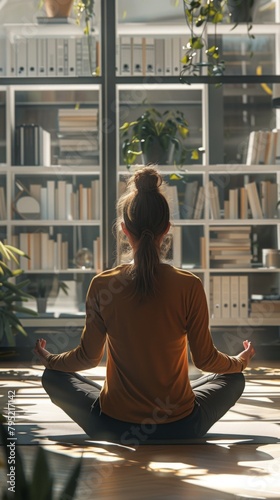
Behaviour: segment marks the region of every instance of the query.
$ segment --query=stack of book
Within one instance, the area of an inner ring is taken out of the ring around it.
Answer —
[[[245,268],[250,267],[252,258],[251,245],[251,226],[212,226],[210,230],[210,239],[209,243],[210,255],[210,266],[214,268]]]
[[[250,317],[257,318],[279,318],[280,320],[280,300],[266,300],[263,299],[259,300],[255,300],[251,301],[250,308]]]
[[[58,109],[58,124],[59,150],[60,148],[59,163],[62,165],[76,164],[83,165],[93,165],[98,164],[98,152],[99,148],[98,139],[98,112],[97,108],[82,108],[78,109]]]

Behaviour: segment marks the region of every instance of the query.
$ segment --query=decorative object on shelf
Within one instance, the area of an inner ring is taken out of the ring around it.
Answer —
[[[15,184],[18,190],[18,192],[15,197],[12,206],[13,211],[22,219],[30,219],[35,220],[40,218],[41,212],[40,207],[40,203],[31,195],[29,191],[19,179],[15,179]]]
[[[30,309],[19,305],[23,302],[27,302],[32,297],[23,290],[28,284],[29,280],[24,280],[17,284],[13,283],[13,279],[23,274],[23,270],[19,268],[19,262],[18,257],[28,257],[23,251],[13,246],[4,243],[0,240],[0,252],[1,256],[0,265],[0,343],[1,347],[16,346],[16,333],[27,335],[16,313],[22,313],[30,315],[37,316],[37,313]]]
[[[267,249],[263,248],[262,251],[262,262],[264,267],[271,268],[280,268],[280,250],[274,249]]]
[[[183,0],[183,4],[186,22],[190,31],[190,35],[185,47],[185,55],[181,62],[185,65],[180,77],[183,81],[185,75],[191,75],[196,76],[200,75],[203,68],[206,68],[209,76],[223,76],[225,69],[225,61],[220,59],[220,49],[218,40],[217,25],[225,21],[234,22],[234,27],[241,22],[247,23],[247,31],[249,38],[255,38],[251,32],[252,28],[252,10],[254,6],[255,0]],[[214,34],[214,41],[213,46],[209,47],[205,38],[205,34],[209,23],[213,24],[215,29]]]
[[[65,18],[69,17],[73,6],[73,0],[44,0],[45,7],[46,13],[48,17],[61,18]]]
[[[75,262],[78,268],[87,269],[89,269],[93,267],[93,255],[91,251],[87,248],[81,248],[81,249],[77,251],[75,258]]]
[[[56,297],[61,289],[68,296],[68,285],[64,282],[59,280],[57,276],[47,275],[43,277],[38,275],[31,277],[28,284],[27,289],[29,295],[36,299],[38,313],[42,313],[46,312],[47,303],[48,297]]]
[[[189,132],[188,122],[180,110],[172,111],[168,110],[162,113],[151,107],[145,111],[137,120],[123,123],[120,128],[122,140],[122,153],[123,159],[128,168],[140,157],[141,161],[139,163],[147,164],[151,163],[156,164],[170,164],[180,166],[184,163],[189,152],[192,160],[199,160],[199,150],[192,150],[186,147],[185,142]]]

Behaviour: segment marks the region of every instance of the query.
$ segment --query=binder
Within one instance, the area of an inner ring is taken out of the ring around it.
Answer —
[[[248,287],[248,276],[246,275],[243,275],[239,276],[239,317],[242,318],[248,318],[248,292],[249,294]]]
[[[47,39],[47,75],[50,76],[57,76],[57,64],[56,43],[56,39],[52,37],[51,37]]]
[[[222,312],[222,318],[230,318],[230,276],[228,275],[223,275],[221,278],[221,297],[222,303],[221,301],[222,307],[221,306]]]
[[[169,37],[165,39],[165,57],[164,72],[165,76],[171,76],[172,74],[173,69],[172,54],[173,49],[172,46],[172,39],[173,38]]]
[[[238,318],[239,316],[239,302],[240,304],[239,297],[239,276],[235,275],[237,276],[230,276],[230,290],[231,294],[230,299],[230,317],[233,318]]]
[[[212,317],[216,319],[220,319],[222,317],[222,313],[221,290],[221,276],[213,276],[212,279],[212,285],[213,287],[212,292],[213,308],[211,312],[212,313]]]
[[[27,39],[27,75],[30,76],[38,76],[38,64],[37,43],[37,39],[32,37]]]
[[[144,42],[145,50],[143,48],[144,52],[144,57],[145,61],[143,64],[143,76],[151,76],[155,75],[155,47],[154,38],[150,37],[147,37]]]
[[[143,41],[142,37],[133,37],[132,42],[132,75],[135,76],[142,76],[143,74]]]
[[[181,52],[182,52],[181,45],[181,38],[179,37],[174,37],[172,43],[172,58],[173,70],[172,75],[175,76],[180,74],[181,70],[181,57],[182,59]]]
[[[70,37],[68,40],[68,75],[71,76],[76,76],[76,41],[74,37]]]
[[[82,60],[82,39],[80,38],[76,38],[76,75],[78,76],[82,76],[82,67],[83,69]]]
[[[19,37],[15,39],[16,61],[16,76],[22,77],[26,77],[27,75],[27,47],[26,38],[24,37]]]
[[[6,40],[4,37],[0,37],[0,77],[2,77],[6,75]]]
[[[63,76],[64,74],[64,42],[63,38],[57,38],[56,42],[57,58],[57,76]]]
[[[7,40],[7,76],[11,76],[14,77],[16,73],[16,55],[15,44],[12,40],[8,39]]]
[[[37,44],[38,50],[37,48],[38,56],[38,75],[41,76],[46,76],[47,70],[47,39],[43,38],[38,38],[37,40]]]
[[[63,38],[64,53],[64,57],[63,55],[64,60],[63,65],[64,69],[63,72],[64,76],[69,76],[68,68],[69,50],[69,40],[65,38],[64,40]]]
[[[121,76],[131,76],[132,72],[132,37],[122,36],[120,38],[120,72]]]
[[[163,76],[165,73],[165,39],[161,39],[157,38],[159,39],[155,39],[155,75],[158,76]]]

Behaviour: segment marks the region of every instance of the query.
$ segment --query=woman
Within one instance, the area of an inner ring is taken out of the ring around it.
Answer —
[[[229,410],[242,394],[244,387],[243,371],[254,354],[254,348],[247,340],[243,342],[244,349],[238,356],[229,356],[219,351],[214,347],[208,325],[208,310],[204,290],[200,279],[189,271],[178,269],[160,260],[160,253],[165,237],[170,227],[169,207],[163,192],[162,178],[154,167],[145,167],[138,170],[130,179],[126,191],[118,203],[119,223],[131,246],[134,259],[130,264],[123,264],[99,274],[92,279],[86,298],[86,319],[80,343],[75,349],[58,355],[50,354],[43,339],[38,340],[35,349],[46,369],[42,381],[43,385],[53,402],[63,409],[92,438],[131,444],[163,440],[179,440],[204,436],[211,426]],[[97,366],[103,357],[105,345],[107,349],[106,377],[103,388],[74,372]],[[188,376],[188,343],[194,364],[200,369],[211,373],[191,383]]]

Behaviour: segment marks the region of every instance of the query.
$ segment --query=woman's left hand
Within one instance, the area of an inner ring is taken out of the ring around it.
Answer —
[[[51,353],[45,349],[46,345],[46,340],[44,339],[37,339],[35,346],[34,352],[40,359],[43,365],[47,367],[48,363],[47,362],[47,356]]]

